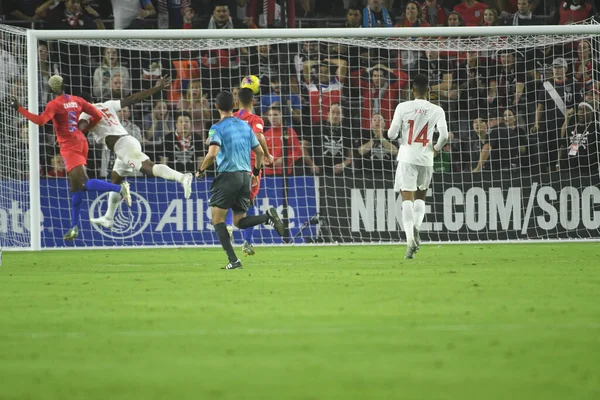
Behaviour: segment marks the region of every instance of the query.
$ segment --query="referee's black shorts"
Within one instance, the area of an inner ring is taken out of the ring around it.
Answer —
[[[244,171],[238,172],[229,172],[219,173],[212,183],[210,188],[211,194],[209,201],[211,207],[217,207],[223,209],[232,209],[233,213],[240,214],[246,213],[251,204],[250,200],[251,184],[251,176],[249,172]]]

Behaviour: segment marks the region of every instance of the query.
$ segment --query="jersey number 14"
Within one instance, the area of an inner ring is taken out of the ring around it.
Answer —
[[[417,135],[417,136],[413,138],[414,134],[414,128],[415,120],[408,120],[409,126],[408,145],[415,143],[421,143],[425,148],[429,142],[427,137],[428,129],[428,124],[426,123],[425,125]]]

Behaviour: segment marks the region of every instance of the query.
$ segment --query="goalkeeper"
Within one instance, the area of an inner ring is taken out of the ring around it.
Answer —
[[[124,177],[131,176],[136,169],[148,177],[159,177],[169,180],[175,180],[182,184],[185,198],[190,198],[193,177],[191,173],[184,174],[174,170],[165,165],[153,163],[146,154],[142,152],[141,145],[139,141],[128,133],[118,119],[117,112],[123,108],[142,101],[169,86],[171,80],[167,75],[158,80],[154,87],[119,100],[113,100],[100,103],[94,105],[102,115],[102,119],[90,131],[97,143],[104,145],[115,154],[116,158],[111,176],[111,182],[120,184]],[[114,224],[114,216],[120,200],[119,195],[112,192],[109,196],[108,207],[105,215],[98,218],[89,218],[92,223],[111,229]],[[91,117],[83,112],[79,118],[78,128],[83,131],[89,127]],[[80,96],[91,103],[91,95],[83,92]]]

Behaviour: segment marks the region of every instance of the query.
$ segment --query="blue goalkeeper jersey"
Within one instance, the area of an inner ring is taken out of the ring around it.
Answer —
[[[251,171],[250,151],[254,148],[260,145],[249,124],[235,117],[226,117],[219,122],[213,125],[209,131],[209,144],[221,146],[216,158],[217,166],[217,173],[228,172]]]

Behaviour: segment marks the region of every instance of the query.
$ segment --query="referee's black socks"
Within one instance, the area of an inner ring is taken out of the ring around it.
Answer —
[[[230,262],[233,263],[237,261],[238,259],[233,248],[229,234],[225,223],[221,223],[214,225],[214,227],[222,247],[225,251]]]
[[[265,224],[269,221],[269,217],[266,213],[262,215],[256,216],[247,216],[242,219],[238,222],[238,228],[240,229],[244,229],[261,224]]]

